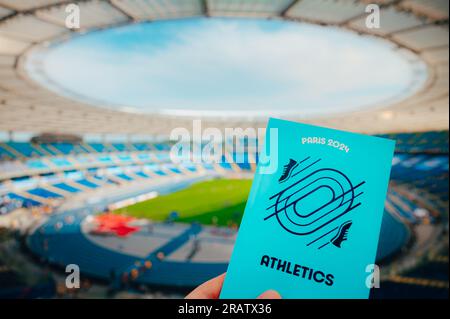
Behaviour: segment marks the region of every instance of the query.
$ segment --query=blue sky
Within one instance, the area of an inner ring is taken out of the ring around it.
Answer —
[[[44,58],[44,69],[46,76],[62,88],[115,107],[125,109],[131,108],[146,112],[154,111],[178,114],[224,114],[231,115],[252,114],[297,114],[307,117],[358,109],[393,97],[405,91],[411,84],[413,70],[403,57],[396,52],[386,43],[333,28],[273,20],[227,19],[212,19],[198,18],[137,24],[83,35],[52,48]]]

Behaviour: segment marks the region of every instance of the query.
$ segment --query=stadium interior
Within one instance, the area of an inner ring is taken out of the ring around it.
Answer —
[[[0,298],[66,298],[70,297],[103,298],[182,297],[186,291],[226,270],[251,182],[258,160],[258,139],[241,141],[245,147],[239,154],[231,144],[223,143],[224,155],[219,163],[174,162],[170,155],[172,144],[169,137],[172,128],[192,127],[192,117],[162,113],[138,114],[104,107],[59,94],[31,78],[25,67],[30,58],[49,50],[50,44],[69,41],[75,36],[135,23],[192,17],[226,17],[274,19],[336,27],[364,36],[380,38],[387,41],[408,60],[425,64],[428,76],[419,89],[397,100],[384,102],[375,107],[314,118],[291,114],[285,119],[394,139],[396,146],[376,262],[381,265],[381,288],[372,290],[371,298],[448,298],[448,191],[449,149],[448,0],[277,0],[98,0],[76,1],[84,14],[79,31],[65,28],[65,10],[68,0],[0,0],[0,132],[4,133],[0,146]],[[204,126],[224,129],[228,127],[265,128],[267,117],[232,116],[200,116]],[[64,285],[67,264],[79,264],[83,278],[81,290],[69,289]],[[382,21],[380,29],[365,28],[366,5],[374,2],[380,6]],[[85,138],[89,133],[102,136],[97,142]],[[29,133],[27,140],[16,138],[23,132]],[[107,137],[114,134],[127,137],[121,140]],[[189,197],[194,205],[182,204]],[[244,162],[235,160],[242,155]]]

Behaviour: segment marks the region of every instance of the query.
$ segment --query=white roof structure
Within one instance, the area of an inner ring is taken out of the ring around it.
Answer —
[[[35,49],[63,39],[68,39],[78,32],[84,32],[137,22],[198,16],[215,17],[253,17],[274,18],[336,26],[365,35],[380,37],[392,42],[394,48],[404,52],[406,57],[412,53],[419,56],[426,64],[428,69],[428,78],[425,84],[418,92],[399,101],[367,110],[313,119],[309,118],[293,117],[288,119],[366,133],[406,132],[448,129],[449,83],[448,65],[449,61],[449,33],[448,24],[449,0],[227,0],[92,0],[76,1],[84,13],[80,29],[75,32],[64,27],[66,0],[0,0],[0,131],[54,132],[83,134],[88,133],[144,134],[167,135],[173,127],[192,127],[192,118],[157,114],[142,115],[117,111],[86,104],[57,95],[32,80],[24,69],[24,59]],[[260,118],[208,117],[203,119],[203,127],[265,127],[265,121]],[[370,29],[365,26],[365,8],[368,3],[380,4],[382,21],[380,29]]]

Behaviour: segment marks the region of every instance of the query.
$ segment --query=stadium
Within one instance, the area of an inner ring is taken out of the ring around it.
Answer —
[[[241,139],[242,150],[236,150],[232,141],[224,141],[220,161],[173,161],[171,133],[178,128],[192,129],[194,120],[201,120],[202,128],[239,128],[256,130],[265,128],[268,116],[393,139],[396,143],[377,256],[381,271],[381,287],[372,291],[371,298],[448,298],[448,155],[449,149],[448,0],[239,0],[96,0],[74,1],[80,10],[80,28],[67,28],[68,0],[0,0],[0,298],[141,298],[182,297],[194,287],[226,271],[258,159],[259,135]],[[65,286],[66,266],[76,264],[81,270],[81,289],[72,289]],[[366,24],[368,4],[376,4],[380,11],[380,27],[370,29]],[[291,55],[272,48],[290,46],[304,38],[308,39],[309,56],[302,61],[303,47],[294,47]],[[135,50],[140,45],[156,60],[148,61],[137,53],[131,57],[118,51],[122,48]],[[297,67],[303,70],[306,78],[297,78]],[[214,78],[221,68],[229,73]],[[140,85],[149,81],[153,89]],[[264,76],[273,77],[272,81],[261,80]],[[253,55],[263,51],[261,59]],[[192,73],[203,75],[199,80]]]

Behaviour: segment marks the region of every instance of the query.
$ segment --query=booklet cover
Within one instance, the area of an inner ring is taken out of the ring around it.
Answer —
[[[391,140],[270,118],[266,132],[264,149],[261,153],[254,179],[221,293],[221,298],[255,298],[266,290],[272,289],[278,291],[283,298],[369,298],[370,280],[377,249],[395,142]]]

